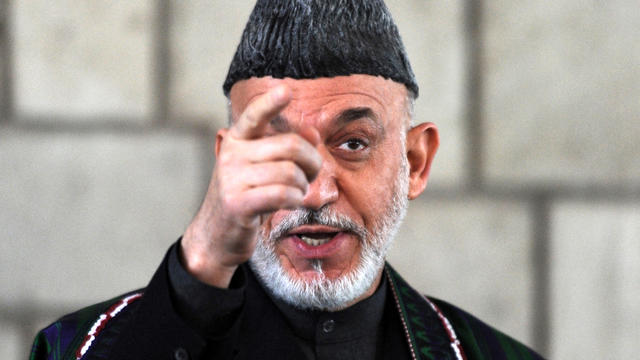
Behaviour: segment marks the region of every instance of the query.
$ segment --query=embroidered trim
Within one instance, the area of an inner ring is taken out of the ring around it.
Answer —
[[[102,314],[97,319],[90,329],[84,340],[76,352],[76,360],[81,359],[89,349],[95,339],[104,328],[109,320],[113,318],[128,305],[134,301],[142,297],[142,293],[135,293],[122,299],[113,305]]]
[[[422,297],[428,302],[432,309],[436,312],[442,323],[448,335],[451,342],[450,346],[452,347],[455,353],[458,360],[466,360],[466,356],[451,324],[438,307],[431,301],[425,296]]]
[[[404,311],[400,303],[399,297],[396,291],[396,284],[390,272],[389,268],[385,265],[385,271],[388,278],[391,284],[392,293],[394,297],[397,308],[400,314],[400,318],[404,329],[405,335],[408,340],[409,347],[411,354],[413,360],[417,360],[416,354],[414,348],[414,344],[415,340],[413,338],[406,323],[405,319],[407,316]]]
[[[430,299],[411,288],[389,264],[385,264],[385,271],[391,283],[394,297],[398,308],[411,353],[412,359],[424,359],[434,360],[439,359],[466,360],[466,356],[454,330],[450,322],[440,310]]]

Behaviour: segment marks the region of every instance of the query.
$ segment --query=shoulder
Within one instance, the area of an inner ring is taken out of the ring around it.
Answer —
[[[465,311],[445,301],[429,297],[429,298],[439,309],[449,321],[466,354],[467,359],[530,359],[532,360],[543,359],[540,355],[518,341],[494,328]]]
[[[100,303],[92,305],[62,317],[43,329],[37,334],[32,347],[30,360],[63,360],[80,358],[89,347],[98,334],[114,321],[112,320],[143,295],[143,289],[124,294]]]
[[[524,345],[490,326],[463,310],[444,301],[423,295],[410,286],[390,265],[386,263],[386,268],[392,291],[400,312],[401,319],[405,327],[411,346],[421,351],[432,352],[432,347],[447,342],[455,350],[458,359],[477,360],[485,359],[498,360],[537,360],[543,358]],[[426,326],[427,322],[434,325]]]

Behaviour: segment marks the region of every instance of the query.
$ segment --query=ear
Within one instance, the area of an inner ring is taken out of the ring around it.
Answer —
[[[227,134],[229,130],[227,128],[223,128],[219,130],[218,131],[216,135],[215,152],[215,156],[218,157],[223,139]]]
[[[408,196],[411,201],[416,198],[423,192],[426,187],[430,171],[431,164],[439,145],[439,136],[437,128],[434,123],[423,123],[410,129],[407,135],[407,157],[410,169],[409,174],[409,191]]]

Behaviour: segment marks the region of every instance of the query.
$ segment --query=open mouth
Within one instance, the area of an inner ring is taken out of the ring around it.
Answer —
[[[316,246],[320,246],[327,243],[337,235],[340,233],[338,232],[318,232],[316,233],[304,233],[292,234],[308,245],[316,247]]]

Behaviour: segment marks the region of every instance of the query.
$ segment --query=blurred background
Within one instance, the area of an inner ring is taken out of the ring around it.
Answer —
[[[583,1],[387,0],[402,35],[421,88],[416,110],[417,121],[433,121],[441,128],[441,145],[426,194],[411,203],[409,215],[389,259],[419,290],[457,304],[553,359],[599,358],[623,359],[636,357],[640,328],[640,13],[636,0]],[[180,236],[202,200],[213,164],[213,134],[227,121],[221,85],[253,2],[249,1],[212,1],[0,0],[0,317],[0,359],[24,359],[37,330],[67,312],[147,284],[167,248]]]

